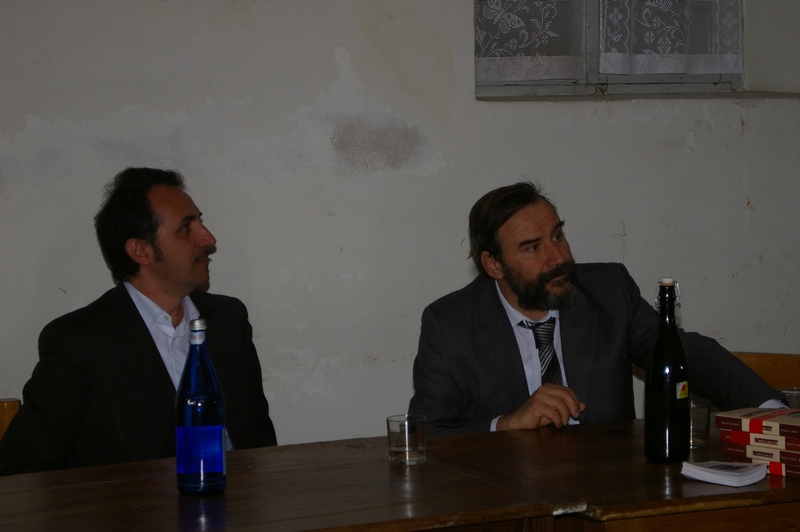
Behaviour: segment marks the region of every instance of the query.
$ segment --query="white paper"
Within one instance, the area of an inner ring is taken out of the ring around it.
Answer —
[[[726,462],[711,461],[707,462],[695,463],[683,462],[682,474],[687,477],[703,481],[735,487],[739,487],[751,484],[757,482],[765,477],[767,472],[767,465],[763,463],[734,463]]]

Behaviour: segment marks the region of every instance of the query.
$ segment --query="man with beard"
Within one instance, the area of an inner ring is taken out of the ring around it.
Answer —
[[[553,205],[532,183],[520,183],[490,191],[473,206],[469,218],[471,255],[481,274],[469,285],[434,302],[424,310],[418,352],[414,365],[414,392],[408,413],[426,415],[429,434],[536,428],[551,424],[560,427],[569,423],[590,423],[635,418],[632,363],[644,369],[658,331],[658,314],[641,296],[638,288],[622,264],[575,264],[564,233],[564,224]],[[755,406],[783,406],[778,393],[713,339],[680,331],[692,377],[692,391],[724,410]]]
[[[23,391],[23,405],[0,442],[0,474],[8,474],[168,457],[175,455],[175,396],[189,348],[189,321],[203,317],[208,325],[206,340],[225,400],[228,448],[240,449],[277,444],[262,386],[261,371],[245,306],[237,299],[208,293],[210,255],[216,251],[216,240],[202,222],[201,213],[184,190],[183,178],[176,172],[144,168],[130,168],[120,173],[106,188],[105,200],[95,219],[98,242],[116,286],[89,305],[59,318],[45,326],[39,338],[39,361]]]

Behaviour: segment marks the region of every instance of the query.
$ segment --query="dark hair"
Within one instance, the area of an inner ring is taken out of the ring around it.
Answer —
[[[156,232],[160,222],[153,211],[148,196],[150,189],[157,185],[165,185],[185,189],[183,177],[177,171],[146,168],[128,168],[118,174],[104,189],[104,201],[94,219],[97,237],[105,262],[110,270],[115,283],[127,280],[139,271],[139,266],[127,253],[125,246],[129,238],[136,238],[144,240],[154,246],[157,255],[161,253],[156,242]]]
[[[485,272],[481,262],[481,253],[486,250],[493,258],[501,258],[501,243],[497,235],[499,228],[519,210],[540,200],[544,201],[555,208],[553,204],[547,197],[543,195],[541,187],[530,182],[520,182],[513,185],[506,186],[491,191],[479,199],[472,208],[469,216],[470,255],[480,272]]]

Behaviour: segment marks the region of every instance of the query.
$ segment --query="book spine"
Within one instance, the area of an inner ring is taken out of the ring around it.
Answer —
[[[800,452],[792,452],[779,449],[775,449],[742,444],[731,443],[722,441],[722,452],[732,456],[740,456],[768,461],[779,462],[796,466],[800,466]]]
[[[762,431],[765,434],[773,434],[790,438],[800,438],[800,426],[794,425],[789,425],[781,423],[764,421]]]
[[[732,458],[734,462],[749,463],[767,463],[767,472],[772,475],[796,478],[800,478],[800,466],[795,466],[790,464],[786,464],[778,462],[767,461],[758,459],[754,459],[737,456]]]
[[[721,414],[717,414],[715,418],[715,426],[720,429],[734,430],[741,431],[746,431],[745,426],[746,424],[744,419],[726,416]]]
[[[725,442],[763,447],[782,449],[796,452],[800,452],[800,438],[795,438],[763,434],[751,433],[737,430],[725,429],[720,429],[720,440]]]
[[[784,409],[760,415],[756,417],[731,415],[731,413],[720,413],[715,416],[715,426],[720,429],[734,430],[757,434],[766,434],[774,436],[780,436],[800,439],[800,425],[794,424],[781,423],[772,419],[773,418],[783,416],[790,412],[796,412],[796,410],[788,410]]]

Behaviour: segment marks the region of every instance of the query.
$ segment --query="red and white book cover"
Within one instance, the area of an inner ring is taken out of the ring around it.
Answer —
[[[749,458],[737,456],[731,458],[734,462],[755,463],[767,463],[767,472],[772,475],[796,478],[800,478],[800,466],[795,465]]]
[[[779,462],[796,466],[800,466],[800,452],[795,452],[774,448],[763,447],[725,442],[721,442],[723,453],[733,456],[745,457],[765,461]]]
[[[783,436],[748,432],[726,429],[720,429],[719,433],[721,441],[731,443],[765,447],[800,452],[800,438],[795,438]]]
[[[734,430],[746,432],[796,438],[800,438],[800,409],[747,408],[717,413],[715,419],[716,428]]]

